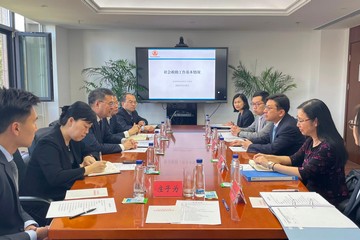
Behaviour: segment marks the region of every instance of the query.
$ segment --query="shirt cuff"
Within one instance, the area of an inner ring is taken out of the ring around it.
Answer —
[[[35,231],[33,230],[28,230],[24,232],[27,233],[29,235],[30,239],[31,240],[37,240],[37,235]]]
[[[144,131],[145,130],[145,126],[143,126],[145,125],[141,126],[141,131]]]
[[[128,131],[125,131],[124,134],[125,138],[128,138],[130,135]]]
[[[123,144],[119,144],[120,147],[123,152],[125,149],[124,145]]]
[[[24,224],[24,228],[25,230],[28,226],[32,225],[36,225],[34,226],[39,227],[38,223],[36,221],[32,220],[29,220],[25,222]]]

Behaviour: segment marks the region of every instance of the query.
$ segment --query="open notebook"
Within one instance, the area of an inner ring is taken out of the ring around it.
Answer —
[[[107,162],[106,165],[106,167],[103,172],[97,173],[92,173],[87,176],[97,176],[102,175],[113,174],[120,173],[120,169],[114,164],[110,162]]]

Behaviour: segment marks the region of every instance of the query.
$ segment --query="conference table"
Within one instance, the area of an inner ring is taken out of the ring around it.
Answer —
[[[146,196],[149,201],[145,204],[122,204],[122,199],[132,197],[133,191],[133,171],[123,171],[119,174],[87,177],[83,180],[76,181],[72,189],[100,188],[106,186],[109,196],[115,199],[117,212],[113,213],[84,216],[72,219],[66,217],[53,219],[49,229],[49,238],[53,240],[58,239],[287,239],[285,234],[279,222],[268,208],[253,208],[248,197],[260,197],[259,192],[275,189],[299,189],[299,191],[307,191],[306,187],[299,181],[248,182],[243,177],[241,181],[247,204],[231,204],[231,210],[227,211],[221,201],[223,198],[230,205],[229,188],[223,188],[219,185],[230,180],[229,171],[219,172],[216,164],[209,161],[215,157],[204,136],[204,127],[199,126],[173,126],[173,133],[168,135],[169,141],[165,141],[165,154],[157,157],[160,175],[146,175],[145,183],[147,191]],[[197,158],[202,158],[204,163],[206,186],[206,191],[216,191],[219,200],[205,200],[209,201],[219,201],[221,220],[221,225],[179,224],[151,224],[145,223],[149,205],[175,205],[177,200],[184,200],[184,197],[154,197],[152,189],[155,181],[181,181],[184,167],[195,166]],[[102,156],[104,160],[115,162],[122,162],[126,160],[146,159],[146,153],[116,153]],[[239,156],[241,163],[247,163],[254,154],[242,152]],[[225,154],[229,166],[233,153],[228,147]],[[233,220],[235,215],[238,220]]]

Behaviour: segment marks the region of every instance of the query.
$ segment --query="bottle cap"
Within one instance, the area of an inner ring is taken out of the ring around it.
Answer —
[[[225,137],[221,136],[220,135],[219,140],[224,140],[224,138]]]
[[[136,165],[142,165],[143,163],[143,161],[141,160],[136,160]]]
[[[153,147],[154,145],[153,141],[152,143],[151,141],[148,145],[149,147]]]
[[[161,124],[165,123],[163,122],[165,121],[161,121]]]
[[[155,129],[154,132],[156,133],[160,133],[160,129]]]
[[[238,154],[233,154],[232,158],[238,158]]]
[[[196,163],[200,164],[199,163],[201,164],[203,161],[202,159],[196,159]]]

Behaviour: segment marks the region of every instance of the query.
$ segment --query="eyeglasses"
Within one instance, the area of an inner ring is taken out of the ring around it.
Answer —
[[[307,121],[311,120],[313,119],[297,119],[298,124],[299,123],[303,123]]]
[[[115,105],[115,102],[111,101],[112,102],[100,101],[101,102],[102,102],[110,106],[111,107]]]
[[[256,107],[258,107],[262,105],[263,104],[265,104],[263,102],[259,102],[253,103],[252,101],[251,106]]]
[[[273,107],[266,105],[265,108],[267,110],[277,109],[277,107],[275,107],[277,106]]]
[[[348,123],[349,128],[352,129],[359,126],[358,125],[355,121],[356,120],[349,120]]]

